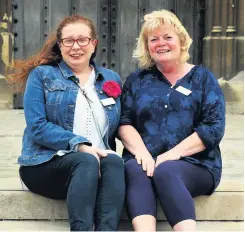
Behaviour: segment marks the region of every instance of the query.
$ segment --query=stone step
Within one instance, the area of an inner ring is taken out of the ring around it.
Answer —
[[[197,221],[197,231],[213,231],[211,232],[218,231],[244,231],[244,222],[242,221],[238,221],[234,222],[234,221],[229,222],[219,221]],[[157,224],[157,231],[172,231],[172,229],[168,222],[166,221],[158,221]],[[119,229],[121,231],[133,231],[133,228],[130,221],[121,220],[120,222]]]
[[[22,136],[25,125],[24,114],[23,110],[0,110],[0,148],[1,146],[0,155],[0,177],[5,178],[18,178],[18,170],[17,159],[21,151],[21,144]],[[229,179],[236,178],[243,178],[244,168],[244,134],[243,130],[244,124],[243,115],[226,115],[226,130],[224,138],[221,143],[221,147],[223,163],[223,178]],[[118,152],[121,153],[122,149],[122,145],[120,141],[117,141],[118,145]],[[2,184],[0,181],[0,188]]]
[[[231,139],[224,139],[221,143],[221,148],[223,164],[223,174],[222,172],[224,178],[239,178],[243,177],[244,173],[244,140],[240,139],[233,140]],[[9,178],[13,178],[17,177],[18,173],[18,169],[19,167],[17,163],[17,159],[21,151],[21,137],[11,136],[5,137],[0,137],[0,145],[1,149],[0,154],[0,167],[1,165],[0,173],[0,177]],[[117,150],[120,155],[122,151],[122,145],[120,141],[116,142],[118,143]],[[0,185],[1,187],[1,182]]]
[[[69,229],[69,225],[68,221],[0,221],[0,231],[20,231],[18,232],[25,231],[68,231]],[[244,222],[236,222],[230,221],[232,222],[214,221],[197,221],[197,231],[243,231],[244,226]],[[131,224],[129,221],[121,220],[120,223],[119,227],[119,231],[132,231],[133,229]],[[157,231],[170,231],[172,230],[169,224],[165,221],[158,221],[157,224]]]
[[[220,183],[216,190],[214,191],[219,192],[244,192],[244,183],[243,178],[234,178],[230,179],[222,178]],[[0,191],[13,191],[11,190],[17,191],[21,191],[23,190],[21,182],[19,178],[20,177],[5,178],[1,177],[0,180]]]
[[[6,81],[4,77],[0,73],[0,110],[13,109],[13,94]]]
[[[64,201],[57,201],[44,198],[26,191],[22,191],[18,175],[18,166],[16,162],[21,149],[21,141],[23,132],[25,125],[23,110],[0,110],[0,144],[1,148],[0,155],[0,209],[0,220],[51,220],[58,219],[58,220],[67,219],[67,213]],[[244,134],[243,130],[244,126],[243,115],[227,115],[226,120],[226,132],[224,138],[221,143],[222,156],[223,162],[223,173],[221,183],[214,194],[210,196],[203,196],[195,199],[197,216],[197,220],[201,220],[200,225],[205,225],[206,220],[222,221],[243,220],[244,216],[243,204],[244,200],[244,191],[243,176],[244,170],[243,166],[244,160]],[[227,227],[228,232],[232,230],[234,223],[234,228],[240,228],[241,223],[233,222],[228,223],[222,222],[223,231]],[[209,227],[213,224],[208,223],[208,227],[202,227],[203,229],[208,228],[213,231],[219,228],[218,223],[216,227]],[[159,206],[158,207],[159,214],[158,218],[163,221],[165,218]],[[122,151],[122,146],[118,140],[117,142],[119,145],[118,152]],[[167,230],[171,227],[164,227],[159,230]],[[127,218],[124,211],[122,218],[125,219]],[[128,222],[123,222],[123,227]],[[53,222],[47,225],[55,225]],[[14,225],[14,221],[9,223]],[[10,221],[6,221],[2,223],[7,223]],[[166,222],[160,222],[166,225]],[[63,230],[58,227],[57,230]],[[25,225],[22,230],[25,230]],[[21,226],[16,228],[22,228]]]
[[[221,78],[220,80],[219,78],[219,83],[225,96],[226,102],[226,112],[230,114],[244,114],[244,86],[243,75],[245,74],[241,74],[242,78],[238,81],[226,81]],[[0,100],[1,98],[0,105],[0,110],[13,109],[13,94],[5,80],[5,77],[0,74]],[[19,105],[22,104],[21,102]],[[232,79],[235,80],[235,78]]]
[[[54,200],[50,199],[34,194],[29,191],[7,191],[0,190],[0,209],[1,207],[0,216],[0,220],[63,220],[68,218],[67,215],[66,205],[64,200]],[[210,196],[202,196],[195,198],[195,202],[196,210],[197,220],[205,220],[203,221],[212,220],[223,220],[221,221],[244,220],[244,211],[243,207],[244,197],[244,192],[228,192],[218,191]],[[166,219],[163,213],[159,204],[158,205],[158,220],[164,220]],[[122,217],[122,219],[128,219],[124,210]]]
[[[242,71],[238,73],[238,75],[231,79],[232,80],[227,81],[222,78],[218,79],[220,85],[225,97],[226,103],[226,111],[227,113],[240,114],[244,114],[244,71]]]
[[[22,136],[1,136],[0,134],[1,142],[1,146],[0,157],[6,157],[6,153],[12,156],[16,157],[20,154],[22,145]],[[233,156],[235,155],[238,159],[238,156],[243,157],[244,149],[244,142],[243,138],[241,139],[223,139],[220,144],[221,151],[222,153],[222,157],[228,157]],[[123,147],[122,143],[118,140],[117,141],[117,153],[122,154]]]
[[[0,126],[1,124],[0,132],[0,136],[22,136],[25,126],[24,111],[22,110],[0,110]],[[243,139],[244,137],[244,115],[238,114],[227,114],[226,117],[226,127],[224,139]]]

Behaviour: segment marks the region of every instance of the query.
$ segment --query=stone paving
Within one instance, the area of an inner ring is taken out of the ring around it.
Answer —
[[[23,110],[0,110],[0,145],[1,149],[0,154],[0,178],[18,178],[18,171],[17,158],[21,151],[21,142],[23,131],[25,127],[25,123]],[[243,180],[244,168],[244,115],[236,115],[228,114],[226,118],[226,132],[224,138],[221,143],[221,147],[223,162],[223,178],[228,179],[235,179]],[[1,182],[0,185],[1,188]]]
[[[65,202],[52,200],[33,194],[28,191],[19,191],[22,189],[18,177],[18,171],[17,158],[21,150],[21,141],[23,132],[25,125],[23,110],[0,110],[0,192],[0,231],[67,231],[69,227],[67,220],[67,212]],[[221,147],[223,160],[223,175],[222,182],[214,194],[208,197],[204,196],[195,199],[196,210],[197,214],[197,227],[198,231],[243,231],[244,225],[243,221],[244,217],[243,206],[244,192],[243,182],[244,148],[244,123],[243,115],[227,115],[226,132],[224,138],[221,143]],[[171,229],[169,225],[166,221],[162,221],[164,218],[161,210],[158,223],[158,230],[163,231],[170,231]],[[120,224],[119,231],[132,231],[132,227],[130,222],[126,220],[125,211]],[[119,148],[118,153],[122,148],[121,143],[118,141]]]

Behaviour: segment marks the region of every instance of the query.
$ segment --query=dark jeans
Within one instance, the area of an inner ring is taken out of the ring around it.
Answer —
[[[96,231],[115,231],[117,230],[123,206],[125,191],[124,168],[123,160],[118,155],[110,154],[101,160],[100,167],[101,177],[99,180],[99,165],[97,160],[93,155],[79,152],[77,153],[71,153],[60,157],[56,156],[48,162],[35,166],[24,166],[20,167],[20,174],[21,178],[30,191],[43,196],[54,199],[67,199],[68,212],[71,231],[93,231],[93,223]]]
[[[196,220],[194,202],[192,198],[198,196],[208,194],[213,190],[214,180],[211,173],[206,169],[182,160],[176,161],[167,161],[161,164],[155,169],[153,177],[147,177],[146,172],[143,170],[141,165],[137,164],[136,159],[131,159],[125,163],[126,181],[126,204],[128,213],[131,219],[135,218],[136,216],[148,214],[156,217],[157,212],[156,203],[156,198],[159,198],[164,213],[168,221],[172,227],[181,221],[189,219]]]

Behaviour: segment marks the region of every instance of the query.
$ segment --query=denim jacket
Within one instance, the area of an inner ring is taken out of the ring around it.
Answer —
[[[76,83],[77,78],[63,60],[55,65],[42,65],[37,67],[31,71],[28,77],[24,98],[24,110],[26,123],[27,125],[24,131],[22,143],[22,151],[18,161],[19,165],[28,166],[37,165],[48,161],[60,150],[66,150],[67,153],[76,151],[76,145],[83,143],[90,145],[92,144],[84,137],[73,133],[73,126],[75,106],[79,87]],[[115,137],[119,122],[121,109],[120,102],[120,97],[115,99],[116,104],[105,106],[104,107],[108,120],[108,129],[103,139],[106,149],[116,150]],[[94,62],[92,62],[96,75],[95,87],[100,100],[108,98],[107,94],[102,89],[103,84],[107,81],[115,81],[121,85],[121,81],[118,74],[111,70],[97,66]]]

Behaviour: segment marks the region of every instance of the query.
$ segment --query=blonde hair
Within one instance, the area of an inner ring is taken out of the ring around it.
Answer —
[[[190,57],[189,53],[189,49],[192,43],[192,39],[190,37],[188,33],[180,21],[175,14],[167,10],[163,9],[158,11],[154,11],[144,16],[144,21],[140,33],[139,37],[137,40],[136,47],[133,53],[133,57],[138,63],[139,67],[143,69],[147,69],[153,66],[155,62],[151,58],[148,48],[148,42],[147,37],[148,33],[153,31],[157,29],[162,25],[167,23],[173,25],[175,31],[178,35],[180,39],[181,52],[179,63],[185,63]]]

